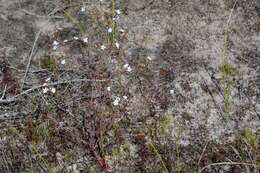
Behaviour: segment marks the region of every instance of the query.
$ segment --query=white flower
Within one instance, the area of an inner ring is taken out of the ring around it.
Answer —
[[[49,89],[45,87],[44,89],[43,87],[43,92],[44,94],[48,92],[49,90]]]
[[[118,8],[117,10],[114,11],[119,15],[121,14],[121,12]]]
[[[53,45],[55,46],[59,45],[59,42],[55,40],[54,39]]]
[[[131,66],[130,68],[129,66],[127,69],[128,72],[131,72],[132,70]]]
[[[174,94],[174,90],[172,88],[170,91],[171,94]]]
[[[76,40],[80,39],[79,38],[75,36],[73,38]]]
[[[51,91],[53,94],[56,93],[56,88],[52,87],[54,88],[51,88]]]
[[[57,42],[56,39],[53,43],[53,50],[56,50],[58,48],[59,42]]]
[[[107,91],[111,91],[111,87],[107,87]]]
[[[125,64],[123,67],[129,72],[133,71],[132,70],[132,68],[128,65],[130,64]]]
[[[114,29],[110,28],[108,29],[108,33],[111,33],[113,30]]]
[[[119,43],[117,42],[116,41],[115,45],[119,50]]]
[[[151,61],[153,59],[149,56],[147,56],[147,59]]]
[[[83,41],[84,43],[88,43],[88,38],[86,37],[87,38],[83,38]]]
[[[86,7],[84,6],[82,7],[81,8],[81,12],[85,12],[86,11]]]
[[[64,58],[61,62],[62,65],[65,65],[66,64],[66,60]]]
[[[126,100],[128,97],[127,96],[123,96],[124,99]]]
[[[120,29],[119,32],[124,33],[126,31],[124,29]]]
[[[122,67],[127,68],[129,67],[129,64],[126,64]]]
[[[47,82],[51,80],[50,76],[49,79],[48,77],[45,81]],[[46,84],[46,83],[45,82],[45,84]]]
[[[120,99],[121,98],[117,97],[116,98],[113,102],[114,107],[115,106],[118,106],[120,101]]]
[[[119,20],[119,16],[115,16],[117,17],[113,17],[112,20],[114,21]]]
[[[105,45],[101,45],[101,49],[104,50],[106,49],[106,46]]]

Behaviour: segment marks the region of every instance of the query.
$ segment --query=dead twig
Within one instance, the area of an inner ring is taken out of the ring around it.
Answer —
[[[109,80],[110,79],[76,79],[74,80],[60,81],[46,84],[42,85],[38,85],[24,91],[19,94],[16,95],[10,98],[6,99],[0,99],[0,104],[5,104],[17,101],[17,98],[24,95],[34,91],[38,89],[40,89],[46,87],[61,85],[72,83],[89,82],[105,82]]]
[[[197,164],[199,168],[199,165],[204,154],[208,145],[209,141],[209,139],[206,143],[200,156]],[[199,170],[199,169],[198,168],[198,170]]]
[[[31,52],[29,58],[28,62],[24,76],[21,86],[21,92],[23,90],[24,84],[25,81],[30,67],[33,55],[34,55],[34,52],[36,45],[37,42],[41,33],[41,31],[39,31],[36,36],[35,39],[35,40],[33,44]]]
[[[204,170],[211,167],[211,166],[215,166],[230,165],[239,165],[255,167],[260,168],[260,164],[258,163],[254,164],[250,163],[238,162],[234,162],[230,161],[232,162],[224,162],[214,163],[207,165],[201,169],[200,168],[199,173],[203,172]]]
[[[22,13],[23,12],[26,14],[40,18],[55,19],[64,19],[64,17],[60,16],[49,16],[51,15],[45,16],[39,15],[31,12],[24,9],[22,9]]]
[[[0,99],[4,99],[6,93],[7,85],[5,85],[4,90]]]

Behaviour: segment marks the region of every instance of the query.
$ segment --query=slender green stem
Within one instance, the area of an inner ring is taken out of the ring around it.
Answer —
[[[158,157],[159,158],[163,168],[163,173],[169,173],[168,168],[167,170],[166,164],[162,158],[160,154],[152,142],[150,142],[149,145],[152,149],[153,151]]]
[[[112,30],[111,37],[111,42],[113,43],[115,40],[116,35],[115,37],[116,34],[116,23],[115,18],[116,14],[115,10],[116,12],[116,0],[110,0],[112,1],[112,5],[111,10],[112,11],[111,18],[111,26]]]

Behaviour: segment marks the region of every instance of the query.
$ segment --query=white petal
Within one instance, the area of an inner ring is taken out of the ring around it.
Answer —
[[[53,50],[57,50],[58,46],[54,45],[56,46],[53,46]]]
[[[115,11],[118,15],[122,13],[121,12],[118,8],[118,10],[115,10]]]
[[[86,37],[87,38],[83,38],[83,42],[86,43],[88,42],[88,38]]]
[[[106,49],[106,46],[102,45],[101,44],[101,49],[104,50]]]
[[[108,33],[111,33],[113,30],[114,29],[110,28],[108,29]]]
[[[126,31],[123,29],[118,30],[122,33],[124,33]]]
[[[115,97],[117,98],[113,101],[113,105],[117,106],[118,104],[119,106],[120,98],[119,97]]]
[[[129,66],[127,69],[128,72],[131,72],[132,70],[133,69]]]
[[[48,77],[45,81],[47,82],[51,80],[50,76],[49,79]],[[46,83],[45,82],[45,84],[46,84]]]
[[[61,61],[61,64],[64,65],[66,64],[66,60],[65,59]]]
[[[59,45],[59,42],[55,40],[53,43],[54,47],[55,46]]]
[[[56,88],[51,88],[51,91],[53,94],[56,93]]]
[[[118,49],[119,49],[119,43],[117,41],[115,44]]]
[[[81,12],[85,12],[86,11],[86,7],[84,5],[81,9]]]
[[[48,88],[44,88],[43,91],[43,93],[46,93],[50,90]]]
[[[129,67],[129,64],[126,64],[122,67],[127,68]]]

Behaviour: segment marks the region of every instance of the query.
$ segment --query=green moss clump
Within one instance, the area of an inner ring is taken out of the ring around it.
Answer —
[[[56,69],[57,65],[57,59],[56,61],[55,57],[51,56],[45,56],[40,60],[40,64],[41,68],[51,70],[49,71],[54,71]]]
[[[247,144],[251,146],[253,148],[257,148],[259,142],[259,138],[256,133],[255,134],[251,128],[246,128],[243,133],[243,138]]]

